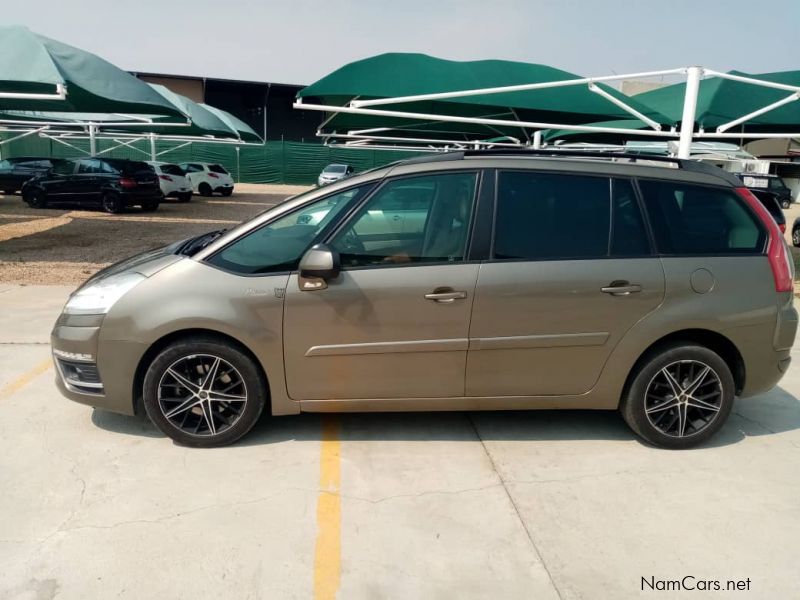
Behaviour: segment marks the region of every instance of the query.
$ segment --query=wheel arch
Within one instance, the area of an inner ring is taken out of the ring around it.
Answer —
[[[641,364],[647,360],[662,347],[678,342],[687,342],[699,344],[717,353],[728,366],[734,379],[735,391],[737,395],[744,389],[746,378],[746,373],[744,361],[740,352],[734,343],[727,337],[715,331],[704,329],[695,328],[675,331],[661,337],[649,345],[639,356],[628,373],[623,390],[623,397]]]
[[[159,353],[165,348],[176,341],[190,337],[206,337],[222,341],[236,347],[250,357],[266,383],[268,404],[266,408],[271,412],[271,399],[270,380],[261,362],[248,346],[234,337],[216,330],[205,328],[192,328],[177,330],[164,335],[151,344],[142,356],[137,365],[132,384],[133,409],[136,414],[143,414],[144,410],[142,394],[145,374],[148,367]]]

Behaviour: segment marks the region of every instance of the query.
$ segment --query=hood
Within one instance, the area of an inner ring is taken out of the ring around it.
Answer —
[[[149,277],[173,263],[181,260],[185,257],[176,253],[176,249],[186,241],[182,240],[166,246],[143,252],[111,265],[97,272],[83,283],[78,290],[90,284],[113,275],[127,271],[131,271]]]

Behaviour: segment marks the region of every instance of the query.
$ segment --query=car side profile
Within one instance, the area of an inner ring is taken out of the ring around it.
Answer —
[[[301,194],[229,231],[212,232],[134,257],[96,274],[71,296],[51,335],[59,390],[71,400],[127,415],[144,410],[161,431],[183,445],[212,446],[234,443],[251,429],[263,411],[277,416],[305,412],[547,409],[617,409],[636,434],[660,448],[688,448],[706,441],[725,423],[736,397],[754,396],[774,387],[788,369],[798,321],[793,302],[793,265],[776,222],[734,175],[694,161],[570,153],[467,151],[401,162]]]
[[[87,158],[83,159],[61,161],[48,171],[40,173],[25,183],[22,188],[22,199],[31,207],[40,208],[63,203],[88,205],[92,207],[98,207],[109,213],[119,213],[131,206],[140,206],[143,211],[155,211],[158,207],[162,196],[155,173],[147,163],[122,159]]]
[[[203,196],[209,197],[216,193],[226,196],[232,195],[234,188],[233,178],[222,165],[215,163],[189,162],[187,163],[181,163],[179,166],[185,173],[192,185],[193,191]]]
[[[176,164],[156,161],[148,161],[148,163],[153,169],[158,179],[159,184],[163,197],[168,198],[175,198],[180,202],[190,202],[193,192],[191,183],[188,179],[184,170]]]
[[[745,186],[753,191],[758,190],[768,191],[775,195],[780,206],[785,209],[790,207],[793,202],[793,196],[791,190],[782,178],[774,175],[754,174],[745,174],[741,176]]]
[[[60,159],[39,157],[14,157],[0,160],[0,190],[8,196],[22,189],[25,182],[40,174],[45,173],[54,168],[55,165],[64,162],[64,159]]]

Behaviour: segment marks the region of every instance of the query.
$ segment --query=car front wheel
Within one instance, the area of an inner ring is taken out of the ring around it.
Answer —
[[[153,361],[145,374],[143,395],[145,408],[150,419],[165,434],[180,444],[196,447],[222,446],[233,443],[249,432],[258,420],[267,402],[267,388],[263,376],[251,357],[233,345],[212,338],[196,337],[176,342],[167,347]]]
[[[720,356],[708,348],[688,342],[682,342],[663,347],[643,358],[637,366],[623,396],[620,410],[624,419],[636,434],[655,446],[672,449],[682,449],[694,447],[706,441],[718,431],[730,414],[734,399],[734,381],[729,367]]]
[[[102,197],[101,204],[103,211],[112,214],[121,213],[124,209],[124,202],[116,192],[105,192]]]
[[[792,234],[792,241],[794,246],[796,247],[800,247],[800,227],[793,229]]]

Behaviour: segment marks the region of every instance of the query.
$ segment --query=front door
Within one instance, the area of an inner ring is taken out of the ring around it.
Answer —
[[[291,277],[286,293],[284,317],[284,349],[288,393],[294,400],[436,398],[463,396],[470,316],[479,266],[464,261],[478,176],[475,172],[453,172],[388,180],[332,236],[328,244],[341,255],[342,273],[323,290],[309,291],[299,289],[296,274]]]
[[[660,304],[664,295],[664,273],[659,259],[653,255],[632,183],[628,180],[531,172],[501,172],[499,180],[492,259],[481,266],[471,326],[467,376],[467,396],[529,396],[581,394],[593,388],[609,355],[626,331]]]

